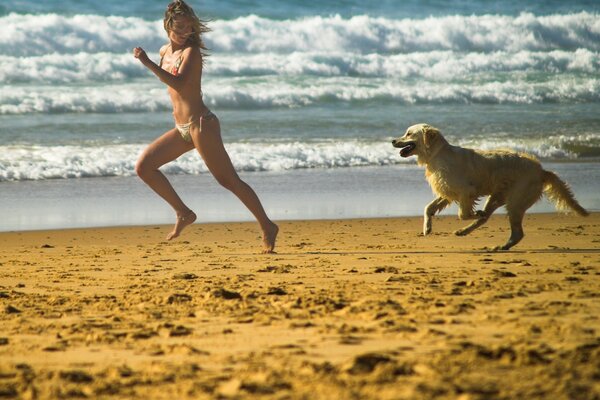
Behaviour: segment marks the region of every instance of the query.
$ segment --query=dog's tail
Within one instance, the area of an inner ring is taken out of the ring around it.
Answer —
[[[582,216],[588,216],[589,212],[580,205],[575,198],[572,191],[566,182],[560,179],[557,175],[552,172],[543,170],[543,174],[544,192],[552,202],[556,205],[557,209],[562,210],[570,209]]]

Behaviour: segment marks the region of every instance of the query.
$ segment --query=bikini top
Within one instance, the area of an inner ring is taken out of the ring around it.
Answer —
[[[179,72],[179,69],[183,60],[183,55],[180,55],[173,65],[170,72],[174,75],[177,76]],[[160,59],[159,65],[162,69],[162,64],[164,56],[164,52]],[[202,91],[200,91],[201,96],[202,95]]]
[[[179,69],[183,60],[183,55],[180,55],[175,62],[172,67],[170,73],[176,76],[177,76],[179,71]],[[164,52],[162,57],[161,55],[160,63],[159,61],[159,67],[163,68],[162,67],[163,60],[164,56]],[[165,52],[166,54],[166,49]]]

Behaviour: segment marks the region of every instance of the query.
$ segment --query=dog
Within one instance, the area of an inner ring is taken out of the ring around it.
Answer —
[[[456,231],[456,235],[463,236],[468,234],[485,223],[495,210],[502,206],[506,207],[511,229],[510,237],[504,245],[495,247],[494,250],[509,250],[523,239],[524,235],[522,224],[525,212],[545,194],[561,210],[570,209],[582,216],[590,215],[576,200],[569,186],[554,173],[543,169],[539,161],[533,155],[502,150],[484,151],[465,148],[449,144],[438,129],[426,124],[418,124],[409,127],[403,136],[392,141],[393,146],[400,149],[400,155],[405,158],[416,155],[418,164],[426,167],[425,176],[436,198],[424,208],[423,235],[428,235],[432,230],[432,217],[453,202],[459,206],[458,217],[462,220],[475,219],[470,225]],[[476,203],[482,196],[489,196],[482,210],[475,210]]]

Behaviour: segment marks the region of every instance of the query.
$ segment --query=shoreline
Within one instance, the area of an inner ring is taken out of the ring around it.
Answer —
[[[524,221],[525,237],[511,252],[489,252],[489,248],[504,242],[509,234],[508,221],[500,214],[467,237],[456,237],[451,233],[466,222],[451,216],[435,218],[431,237],[418,236],[423,219],[416,217],[281,222],[276,254],[260,255],[260,234],[256,223],[193,224],[174,242],[163,241],[171,226],[151,226],[0,233],[3,249],[0,255],[1,278],[0,389],[9,398],[101,397],[114,399],[171,398],[189,399],[278,397],[293,398],[435,399],[456,398],[570,398],[575,392],[588,399],[597,395],[597,368],[600,358],[600,213],[593,213],[587,218],[555,214],[527,214]]]
[[[91,237],[110,237],[110,243],[126,245],[131,245],[129,236],[146,244],[152,238],[156,240],[156,244],[175,245],[179,242],[188,245],[202,245],[203,232],[207,231],[216,235],[216,240],[208,239],[214,245],[237,229],[249,234],[254,230],[259,240],[260,229],[256,221],[226,221],[224,222],[196,222],[185,229],[180,237],[172,241],[167,241],[162,235],[171,231],[173,224],[158,224],[64,228],[56,229],[42,229],[18,231],[0,231],[0,236],[7,249],[16,246],[29,246],[29,241],[57,240],[62,246],[78,241],[81,236],[85,243]],[[425,238],[421,233],[423,219],[421,215],[409,216],[306,219],[280,220],[275,221],[281,227],[290,226],[292,231],[312,226],[319,234],[327,236],[324,227],[340,225],[352,226],[359,225],[385,226],[396,225],[398,229],[397,234],[406,234],[414,240],[413,245],[419,248],[419,241],[433,241],[442,237],[444,243],[451,242],[467,251],[470,244],[483,243],[486,237],[481,232],[491,235],[489,242],[503,242],[510,234],[510,225],[506,214],[497,212],[491,216],[489,221],[470,235],[459,237],[453,234],[454,230],[469,224],[469,221],[461,221],[456,215],[450,214],[436,215],[433,219],[433,232]],[[498,253],[509,253],[519,249],[525,243],[528,250],[533,250],[535,246],[540,244],[540,238],[533,239],[529,237],[541,228],[535,224],[541,223],[561,229],[560,224],[577,224],[579,229],[583,225],[593,225],[600,221],[600,213],[592,210],[588,217],[579,216],[574,213],[554,212],[527,212],[523,222],[525,237],[520,243],[508,252],[501,251]],[[477,250],[490,252],[492,246],[488,249],[484,246]],[[533,240],[534,244],[526,245],[528,239]],[[600,239],[595,242],[600,252]],[[199,238],[200,242],[190,242],[194,238]],[[435,243],[421,243],[425,247]],[[245,236],[240,236],[235,239],[240,240]],[[386,233],[392,233],[389,227]],[[461,241],[465,242],[465,246],[461,246]],[[576,237],[571,238],[575,243]],[[439,251],[446,252],[447,248]]]
[[[112,230],[116,233],[121,234],[131,231],[135,234],[140,230],[148,231],[155,230],[167,233],[172,230],[174,223],[159,223],[155,224],[123,225],[109,225],[37,229],[0,231],[0,238],[3,234],[8,237],[15,235],[39,234],[41,236],[55,233],[59,238],[69,233],[105,231]],[[342,221],[353,222],[404,221],[410,221],[415,228],[415,235],[421,236],[423,215],[409,215],[385,216],[334,218],[314,218],[273,220],[276,224],[295,225],[293,224],[312,223],[319,224],[338,223]],[[250,218],[249,220],[197,221],[185,228],[184,233],[171,242],[174,243],[185,238],[185,233],[189,228],[199,230],[203,227],[236,226],[244,227],[249,226],[256,226],[257,234],[260,233],[258,223]],[[456,229],[468,224],[469,221],[461,221],[456,214],[455,209],[450,212],[446,209],[433,217],[433,223],[437,225],[441,222],[446,229],[451,229],[446,232],[433,232],[428,237],[444,234],[451,234]],[[527,217],[536,217],[545,219],[574,217],[572,218],[589,218],[580,216],[571,211],[567,212],[559,211],[530,211],[526,213],[523,224],[527,236]],[[490,218],[491,223],[498,224],[498,219],[504,220],[506,230],[510,234],[510,226],[505,211],[499,208]],[[600,210],[589,210],[590,215],[598,215]],[[170,241],[159,239],[160,242],[168,243]],[[490,221],[483,225],[484,231]]]
[[[356,218],[384,218],[422,215],[424,206],[433,199],[431,190],[424,178],[424,169],[412,164],[378,167],[297,170],[278,172],[241,172],[240,176],[256,191],[271,219],[281,221]],[[0,182],[0,231],[21,231],[51,229],[117,226],[136,226],[154,224],[171,224],[176,217],[170,207],[136,177],[109,177],[105,178],[66,179],[51,181]],[[254,221],[253,217],[237,198],[217,184],[211,175],[170,175],[169,179],[189,207],[195,211],[200,223],[219,222]],[[554,171],[571,186],[578,201],[591,212],[600,210],[599,188],[589,182],[600,182],[600,169],[589,169],[586,164],[577,163],[547,164],[546,169]],[[544,198],[527,211],[532,213],[555,212],[554,205]],[[456,205],[452,205],[443,211],[442,215],[457,215]],[[496,211],[501,215],[504,209]]]

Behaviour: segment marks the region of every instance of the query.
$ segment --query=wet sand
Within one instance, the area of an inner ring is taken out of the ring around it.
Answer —
[[[260,239],[256,223],[196,224],[188,228],[177,242],[163,242],[170,226],[157,226],[0,233],[0,398],[44,399],[57,398],[161,399],[246,398],[285,399],[600,399],[600,213],[586,218],[556,214],[533,214],[525,217],[525,239],[511,251],[495,253],[488,249],[505,242],[509,234],[508,222],[502,214],[468,237],[455,237],[452,231],[466,224],[451,216],[434,219],[434,233],[428,237],[419,236],[422,218],[282,222],[276,255],[259,255]]]

